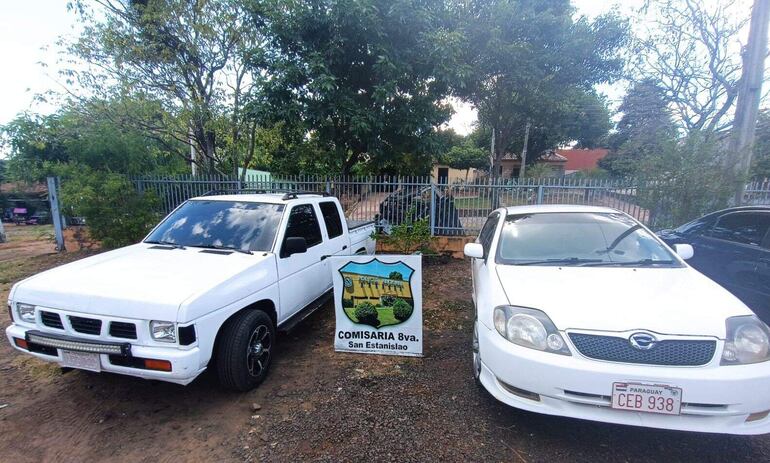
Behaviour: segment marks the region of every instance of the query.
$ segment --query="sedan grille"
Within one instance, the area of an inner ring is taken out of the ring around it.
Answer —
[[[110,335],[118,338],[133,339],[137,339],[136,325],[132,323],[120,322],[116,322],[114,321],[110,323]]]
[[[40,312],[42,324],[46,326],[51,328],[62,329],[64,328],[62,322],[60,315],[56,313],[45,311]]]
[[[665,340],[659,341],[652,347],[645,351],[632,346],[628,339],[623,337],[569,333],[570,340],[581,354],[592,359],[626,363],[671,366],[698,366],[708,364],[713,357],[716,349],[716,342],[709,340]]]
[[[101,331],[101,326],[102,322],[98,319],[84,318],[82,317],[70,316],[69,319],[73,329],[79,333],[95,335],[99,335]]]

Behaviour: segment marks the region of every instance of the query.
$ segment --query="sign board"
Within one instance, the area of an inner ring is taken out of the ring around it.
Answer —
[[[339,351],[390,355],[423,356],[422,305],[422,284],[421,255],[358,255],[331,257],[336,319],[335,340],[335,349]]]

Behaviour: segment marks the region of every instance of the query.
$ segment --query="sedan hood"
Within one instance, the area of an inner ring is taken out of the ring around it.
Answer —
[[[177,320],[177,315],[180,305],[189,299],[227,281],[247,269],[265,260],[266,256],[258,254],[249,255],[237,253],[227,255],[202,252],[200,248],[168,249],[141,244],[135,245],[87,258],[40,273],[23,281],[17,285],[12,294],[13,300],[47,307],[99,315],[141,319]],[[233,293],[233,298],[242,297]],[[231,301],[222,301],[223,305]]]
[[[578,329],[615,331],[646,330],[662,334],[695,335],[725,337],[725,319],[732,316],[751,314],[750,310],[734,296],[692,268],[640,268],[596,267],[516,266],[497,265],[497,273],[510,304],[542,310],[549,316],[559,330]]]

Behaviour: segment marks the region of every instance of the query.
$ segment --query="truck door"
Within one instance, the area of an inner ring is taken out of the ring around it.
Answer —
[[[319,202],[319,206],[327,234],[329,255],[348,255],[356,251],[347,248],[351,245],[349,235],[345,233],[344,225],[338,205],[335,201],[328,200]]]
[[[278,255],[278,267],[280,302],[281,308],[280,314],[281,320],[285,320],[322,295],[330,287],[328,271],[324,258],[327,254],[316,211],[312,204],[295,204],[291,209],[285,231],[281,239]],[[307,252],[288,256],[284,251],[286,239],[290,237],[300,237],[305,238],[307,245]]]

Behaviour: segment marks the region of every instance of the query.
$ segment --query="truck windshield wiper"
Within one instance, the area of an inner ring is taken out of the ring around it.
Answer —
[[[200,244],[198,245],[189,245],[192,247],[209,249],[224,250],[232,251],[250,255],[254,253],[251,251],[242,249],[234,247],[228,247],[219,245],[209,244]]]
[[[647,266],[664,265],[671,265],[676,262],[673,260],[657,260],[648,258],[634,261],[621,262],[613,261],[615,262],[605,261],[599,263],[587,264],[590,266],[627,266],[632,267],[636,266],[641,267]]]
[[[147,240],[143,243],[162,245],[169,246],[178,249],[185,249],[185,246],[183,245],[168,241],[160,240]]]
[[[516,265],[545,265],[549,264],[553,265],[566,264],[575,264],[580,265],[585,264],[589,264],[602,262],[602,259],[590,259],[574,257],[567,258],[557,258],[540,260],[528,261],[513,264]]]

